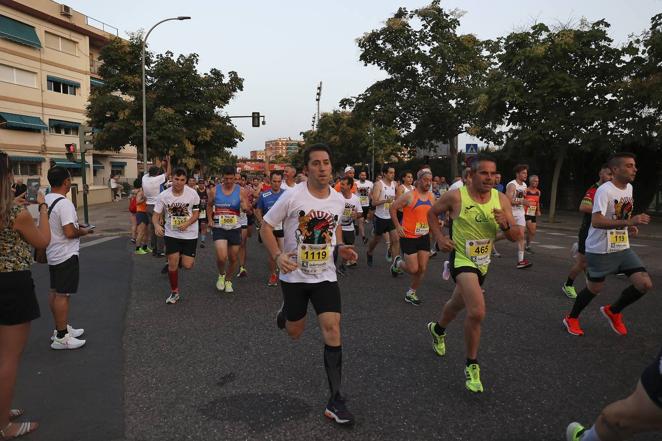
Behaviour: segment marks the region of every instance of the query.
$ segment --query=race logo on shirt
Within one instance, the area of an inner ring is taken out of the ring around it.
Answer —
[[[307,215],[303,210],[300,211],[298,220],[299,226],[296,232],[296,239],[299,244],[331,244],[333,235],[338,221],[338,216],[323,211],[311,210]]]
[[[614,219],[621,220],[626,220],[630,218],[632,214],[633,208],[633,198],[629,197],[625,197],[618,200],[614,200]]]
[[[167,204],[166,207],[169,215],[178,217],[189,216],[189,203],[176,202],[171,204]]]

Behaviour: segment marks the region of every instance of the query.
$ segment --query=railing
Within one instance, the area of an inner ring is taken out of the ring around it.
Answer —
[[[115,27],[100,21],[86,15],[86,21],[87,25],[94,27],[108,33],[113,34],[116,36],[119,36],[119,30]]]
[[[90,72],[93,74],[97,74],[98,76],[100,66],[103,64],[100,60],[93,59],[91,60],[90,61]]]

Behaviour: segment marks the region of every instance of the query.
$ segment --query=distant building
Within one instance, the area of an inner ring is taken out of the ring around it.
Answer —
[[[272,160],[276,158],[282,157],[286,157],[295,153],[298,152],[300,144],[304,141],[297,140],[293,140],[290,138],[278,138],[274,140],[270,140],[265,142],[265,160]]]
[[[432,158],[438,158],[445,157],[449,156],[450,146],[446,143],[437,142],[433,144],[433,146],[429,148],[416,148],[416,157],[419,158],[427,157]]]
[[[253,160],[260,160],[264,161],[265,159],[265,151],[263,150],[253,150],[251,151],[250,152],[250,159]]]

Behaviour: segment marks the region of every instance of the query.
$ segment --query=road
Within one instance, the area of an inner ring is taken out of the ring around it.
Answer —
[[[43,427],[26,440],[239,440],[252,439],[429,440],[560,440],[569,421],[591,422],[603,406],[630,393],[641,372],[659,350],[662,339],[659,287],[624,312],[630,335],[617,337],[600,315],[598,307],[615,299],[628,282],[611,276],[604,294],[589,306],[581,317],[586,336],[571,337],[560,322],[573,303],[560,292],[570,264],[569,251],[575,235],[546,229],[538,234],[530,270],[515,270],[515,245],[499,242],[503,258],[494,259],[485,285],[487,312],[479,356],[485,393],[475,396],[464,389],[464,353],[461,321],[448,327],[447,356],[441,359],[432,352],[425,324],[437,318],[454,285],[441,279],[442,255],[433,258],[419,295],[424,304],[417,308],[402,301],[408,278],[391,278],[384,258],[375,258],[375,268],[365,267],[364,246],[360,244],[361,264],[340,281],[343,300],[344,391],[358,423],[351,429],[338,428],[321,416],[328,393],[323,364],[321,337],[311,308],[307,330],[295,343],[275,327],[274,314],[281,302],[280,288],[267,288],[266,254],[254,239],[249,246],[248,278],[236,281],[234,295],[215,292],[215,264],[211,248],[200,249],[194,269],[179,277],[183,300],[174,306],[164,304],[169,291],[167,277],[158,274],[164,260],[146,256],[132,256],[126,239],[112,240],[83,249],[85,275],[80,302],[74,298],[74,325],[86,327],[89,340],[84,350],[64,353],[49,350],[44,339],[53,323],[45,306],[34,327],[17,386],[17,403],[35,412]],[[633,240],[635,248],[651,273],[655,287],[662,286],[662,263],[653,240]],[[42,298],[46,284],[45,271],[38,267],[36,279]],[[637,440],[659,440],[659,435],[647,435]],[[384,255],[382,245],[375,255]]]

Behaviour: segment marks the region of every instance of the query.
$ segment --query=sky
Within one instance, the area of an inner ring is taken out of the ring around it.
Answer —
[[[183,15],[192,16],[189,21],[172,21],[161,24],[151,33],[148,42],[153,52],[196,53],[200,56],[199,70],[203,73],[214,67],[224,72],[235,70],[244,80],[244,88],[223,111],[230,115],[249,115],[256,110],[266,117],[266,125],[256,128],[251,127],[250,119],[235,119],[235,124],[245,138],[232,152],[239,156],[248,156],[250,150],[262,150],[266,140],[282,137],[300,138],[300,132],[311,129],[312,115],[316,112],[315,94],[318,83],[322,80],[321,112],[336,110],[340,99],[358,95],[377,80],[384,78],[384,74],[372,66],[365,66],[360,61],[356,39],[365,33],[378,28],[401,6],[413,9],[429,4],[427,0],[412,1],[406,0],[255,0],[251,1],[173,0],[112,0],[58,0],[82,13],[117,28],[120,36],[125,37],[127,33],[149,28],[161,19]],[[465,10],[459,32],[474,34],[482,39],[499,37],[541,21],[549,25],[577,22],[584,17],[591,21],[604,19],[611,24],[610,35],[616,44],[623,44],[631,34],[637,34],[649,28],[651,16],[662,12],[662,0],[563,0],[547,1],[525,0],[450,0],[441,2],[444,8]],[[460,139],[460,146],[472,141],[465,137]]]

